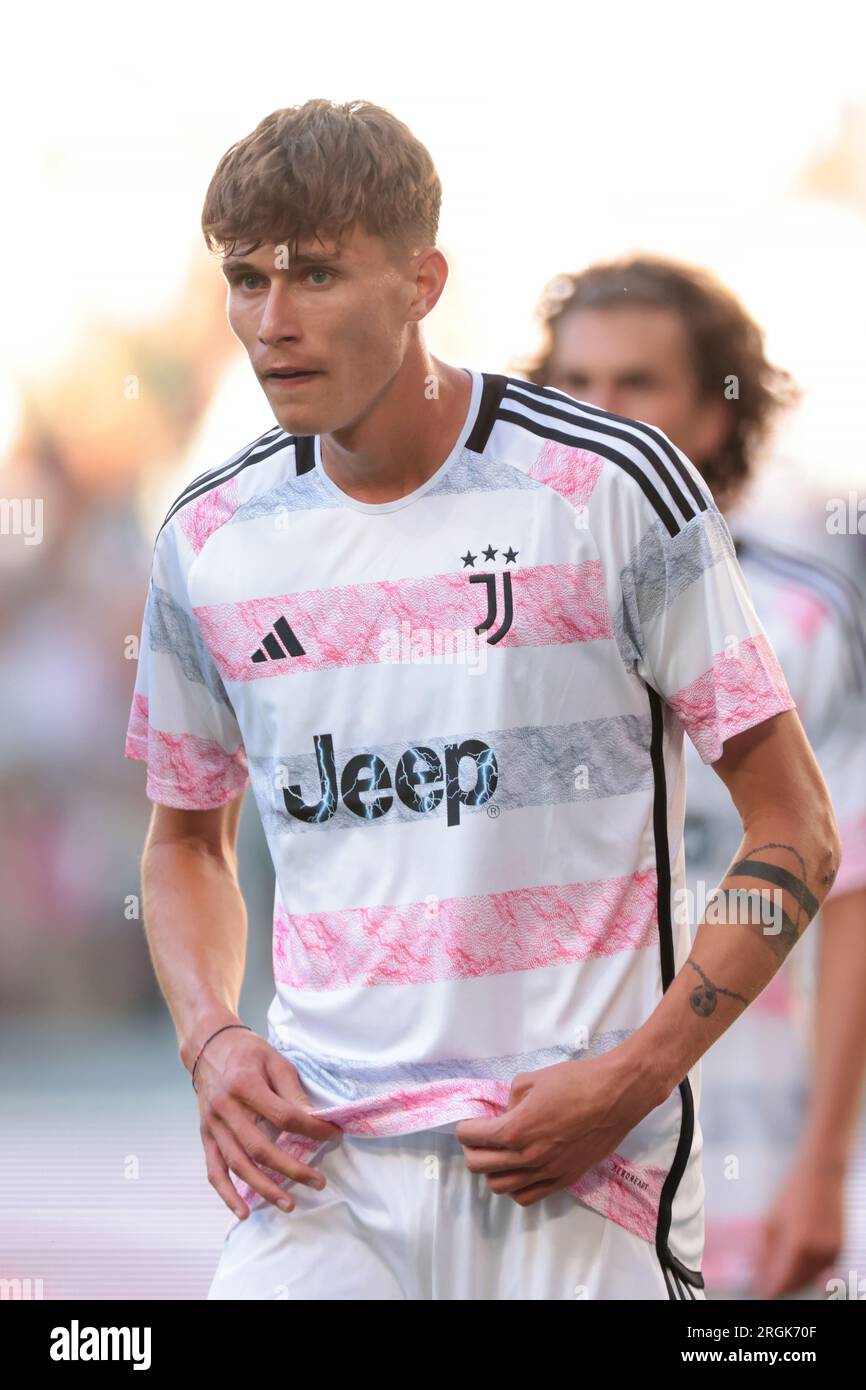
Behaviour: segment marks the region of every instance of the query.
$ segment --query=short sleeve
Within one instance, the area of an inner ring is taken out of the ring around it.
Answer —
[[[618,494],[618,535],[622,559],[617,589],[616,635],[625,663],[672,708],[706,765],[720,758],[725,740],[796,706],[775,652],[758,617],[725,520],[694,465],[678,450],[674,451],[697,499],[689,517],[657,516],[643,494],[626,478]]]
[[[147,763],[146,795],[152,802],[176,808],[213,809],[237,797],[248,782],[248,763],[241,733],[231,702],[194,616],[187,591],[188,556],[184,539],[169,522],[157,536],[142,623],[137,671],[123,755]]]

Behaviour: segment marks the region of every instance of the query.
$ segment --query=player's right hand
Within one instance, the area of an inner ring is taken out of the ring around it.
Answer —
[[[195,1076],[201,1121],[200,1130],[206,1157],[208,1180],[222,1199],[240,1220],[250,1212],[231,1179],[229,1169],[263,1197],[287,1211],[294,1210],[295,1200],[257,1166],[262,1163],[291,1179],[321,1189],[326,1181],[318,1170],[288,1155],[272,1141],[283,1131],[305,1135],[323,1142],[339,1140],[344,1132],[339,1126],[311,1115],[311,1101],[301,1084],[296,1068],[253,1031],[231,1029],[213,1039],[200,1056]]]

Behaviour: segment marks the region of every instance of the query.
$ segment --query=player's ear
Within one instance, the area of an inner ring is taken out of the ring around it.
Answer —
[[[415,291],[410,307],[409,320],[421,321],[435,307],[446,285],[449,272],[448,262],[440,249],[434,246],[422,248],[412,259],[410,267]]]

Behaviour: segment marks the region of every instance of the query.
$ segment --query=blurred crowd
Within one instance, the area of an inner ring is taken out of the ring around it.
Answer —
[[[128,1019],[130,1011],[151,1013],[162,1008],[141,930],[138,863],[149,813],[139,768],[124,759],[122,752],[135,672],[135,659],[155,533],[153,498],[180,477],[191,441],[235,346],[225,326],[223,296],[212,266],[198,258],[178,308],[168,320],[136,335],[106,329],[51,387],[26,393],[19,432],[2,469],[2,493],[5,499],[34,499],[41,508],[42,538],[34,545],[10,523],[0,541],[0,869],[3,881],[1,1008],[4,1021],[31,1015],[58,1024],[95,1015]]]

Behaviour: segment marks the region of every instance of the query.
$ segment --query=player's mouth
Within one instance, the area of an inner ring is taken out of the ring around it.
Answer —
[[[321,374],[318,370],[300,370],[273,371],[264,374],[264,380],[274,388],[280,391],[293,389],[304,383],[312,381],[316,377]]]

